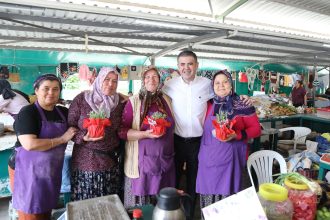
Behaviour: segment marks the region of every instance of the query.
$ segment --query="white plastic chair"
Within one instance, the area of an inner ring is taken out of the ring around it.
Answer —
[[[297,153],[296,152],[297,143],[298,144],[305,144],[306,138],[311,132],[311,129],[306,127],[289,127],[285,128],[279,129],[279,132],[292,131],[294,131],[294,138],[291,140],[278,140],[278,144],[282,144],[293,145],[293,154]]]
[[[263,183],[272,183],[273,181],[273,170],[272,172],[273,164],[274,160],[277,160],[280,166],[280,173],[287,173],[287,166],[285,161],[282,155],[275,151],[267,150],[263,150],[252,153],[248,158],[247,163],[247,165],[248,173],[252,184],[255,188],[251,172],[251,168],[252,166],[257,176],[258,184],[259,185]]]

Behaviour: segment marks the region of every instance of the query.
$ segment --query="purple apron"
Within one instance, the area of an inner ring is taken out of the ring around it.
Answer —
[[[62,169],[66,144],[63,144],[46,151],[28,151],[21,147],[16,148],[17,153],[15,160],[16,164],[15,171],[13,201],[13,207],[25,213],[35,214],[39,214],[48,212],[55,208],[57,204],[60,192]],[[48,122],[43,111],[37,102],[34,104],[36,105],[42,120],[42,124],[41,131],[38,138],[55,138],[64,134],[67,129],[67,124],[64,116],[56,106],[55,109],[65,123],[53,122]]]
[[[211,121],[216,118],[211,110],[204,123],[204,130],[201,142],[201,145],[198,157],[199,161],[196,185],[196,192],[206,195],[230,195],[239,191],[240,191],[241,173],[242,169],[245,165],[246,161],[245,157],[246,153],[246,143],[239,141],[222,142],[212,136],[212,131],[214,128]]]
[[[173,116],[169,112],[167,119],[171,123],[171,127],[168,127],[165,134],[162,137],[154,139],[143,139],[139,140],[139,157],[138,161],[140,178],[132,179],[132,194],[136,196],[154,195],[158,193],[161,188],[168,187],[175,187],[175,177],[174,154],[174,141],[173,137],[174,127],[174,123]],[[141,130],[146,130],[150,128],[148,126],[144,126]],[[150,108],[149,116],[152,114],[153,110],[158,110]],[[166,111],[170,112],[168,107],[166,104]]]

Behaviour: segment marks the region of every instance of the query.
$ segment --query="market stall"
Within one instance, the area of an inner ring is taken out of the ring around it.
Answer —
[[[252,98],[255,100],[255,105],[260,124],[267,123],[271,125],[264,129],[263,134],[268,134],[271,145],[271,149],[276,151],[277,146],[278,134],[278,127],[276,126],[276,122],[280,122],[282,124],[288,124],[292,123],[296,126],[302,126],[311,128],[311,130],[320,133],[328,132],[330,129],[330,115],[327,108],[318,108],[318,109],[311,107],[298,107],[296,108],[292,106],[289,99],[285,97],[279,95],[275,96],[257,96]],[[259,138],[255,138],[252,147],[252,152],[260,150],[260,136]]]

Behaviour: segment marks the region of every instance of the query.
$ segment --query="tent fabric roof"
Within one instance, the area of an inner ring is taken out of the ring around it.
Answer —
[[[201,57],[210,58],[249,61],[265,64],[270,63],[285,63],[307,65],[330,66],[330,1],[324,0],[196,0],[102,0],[95,1],[85,0],[32,0],[28,1],[12,0],[0,1],[0,47],[5,48],[80,51],[144,55],[154,59],[160,56],[174,56],[184,48],[191,48]]]

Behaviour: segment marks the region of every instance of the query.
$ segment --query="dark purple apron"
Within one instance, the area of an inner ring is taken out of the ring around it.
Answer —
[[[212,131],[214,128],[211,121],[217,117],[213,115],[213,110],[206,117],[199,155],[198,156],[199,161],[197,178],[196,183],[196,192],[206,195],[230,195],[239,191],[240,191],[241,173],[245,166],[246,142],[234,140],[227,142],[221,142],[212,135]],[[214,104],[211,108],[214,109]]]
[[[159,190],[165,187],[175,187],[175,177],[174,154],[174,141],[173,137],[174,127],[175,122],[168,106],[166,104],[166,111],[168,112],[168,116],[167,120],[171,123],[171,126],[167,128],[166,133],[162,137],[153,139],[149,138],[139,140],[139,157],[138,161],[139,167],[139,173],[140,177],[132,179],[132,194],[137,196],[154,195],[159,193]],[[150,129],[145,124],[142,129],[143,130]],[[150,117],[152,113],[152,109],[149,113]]]
[[[66,143],[65,144],[59,145],[47,151],[28,151],[21,147],[16,148],[17,153],[15,160],[16,164],[15,169],[13,203],[13,207],[18,210],[22,211],[25,213],[36,214],[49,212],[56,207],[58,200],[60,191],[62,170]],[[64,134],[67,129],[67,123],[52,122],[48,122],[43,111],[37,102],[34,104],[36,105],[42,120],[42,124],[41,131],[38,138],[55,138]],[[54,107],[64,122],[67,122],[64,116],[57,107]]]

